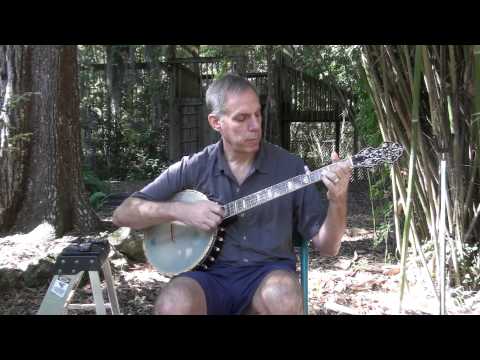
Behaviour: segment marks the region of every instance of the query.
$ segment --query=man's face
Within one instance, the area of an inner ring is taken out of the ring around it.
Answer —
[[[228,94],[224,114],[220,118],[215,121],[211,122],[212,127],[220,133],[226,146],[227,146],[235,152],[246,153],[253,153],[258,152],[262,135],[262,125],[261,106],[258,98],[254,91],[250,89],[240,93]]]

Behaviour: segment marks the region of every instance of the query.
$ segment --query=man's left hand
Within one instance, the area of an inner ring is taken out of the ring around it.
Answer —
[[[348,161],[340,161],[339,155],[334,151],[331,157],[333,163],[328,168],[328,170],[322,180],[328,190],[327,193],[327,197],[330,203],[345,203],[347,198],[348,187],[350,180],[352,172],[352,168]]]

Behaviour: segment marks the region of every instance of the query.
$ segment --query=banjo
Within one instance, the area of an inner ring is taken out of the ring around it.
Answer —
[[[169,277],[191,270],[207,270],[215,261],[222,249],[224,241],[225,229],[238,215],[253,208],[322,180],[324,173],[328,171],[331,164],[314,171],[296,176],[269,187],[223,205],[224,213],[224,220],[217,229],[210,231],[203,231],[176,221],[153,226],[145,230],[145,236],[143,244],[146,258],[156,269],[160,274]],[[404,150],[402,145],[391,142],[386,142],[377,148],[367,147],[357,154],[346,160],[352,168],[371,168],[384,163],[392,164],[400,158]],[[174,202],[194,203],[203,200],[208,200],[207,196],[197,190],[184,190],[173,196],[169,201]]]

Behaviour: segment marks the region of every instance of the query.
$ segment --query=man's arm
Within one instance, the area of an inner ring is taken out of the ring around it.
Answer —
[[[336,256],[340,250],[341,240],[346,230],[347,204],[348,187],[352,170],[350,166],[346,162],[342,162],[331,168],[333,169],[322,179],[326,187],[328,188],[327,197],[329,201],[329,205],[326,217],[317,235],[312,238],[313,245],[322,255],[331,256]],[[332,160],[338,160],[338,156],[335,152],[332,156]]]
[[[326,218],[317,235],[312,239],[313,245],[322,255],[331,256],[335,256],[338,254],[340,247],[342,238],[345,231],[346,226],[347,204],[342,204],[330,202]]]
[[[133,197],[129,197],[118,207],[114,211],[112,220],[115,225],[120,227],[121,226],[130,227],[137,230],[144,229],[157,224],[178,220],[178,209],[179,203],[167,202],[155,202]]]
[[[129,197],[113,212],[113,223],[117,226],[129,227],[138,230],[144,229],[159,224],[167,222],[178,221],[205,231],[210,231],[217,227],[221,222],[223,218],[223,208],[219,205],[210,201],[202,201],[192,204],[177,202],[158,202],[145,200],[133,197]]]

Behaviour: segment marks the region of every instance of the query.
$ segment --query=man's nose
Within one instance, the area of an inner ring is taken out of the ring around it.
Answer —
[[[248,126],[248,130],[251,131],[258,131],[260,128],[260,119],[254,116],[252,116],[249,120]]]

